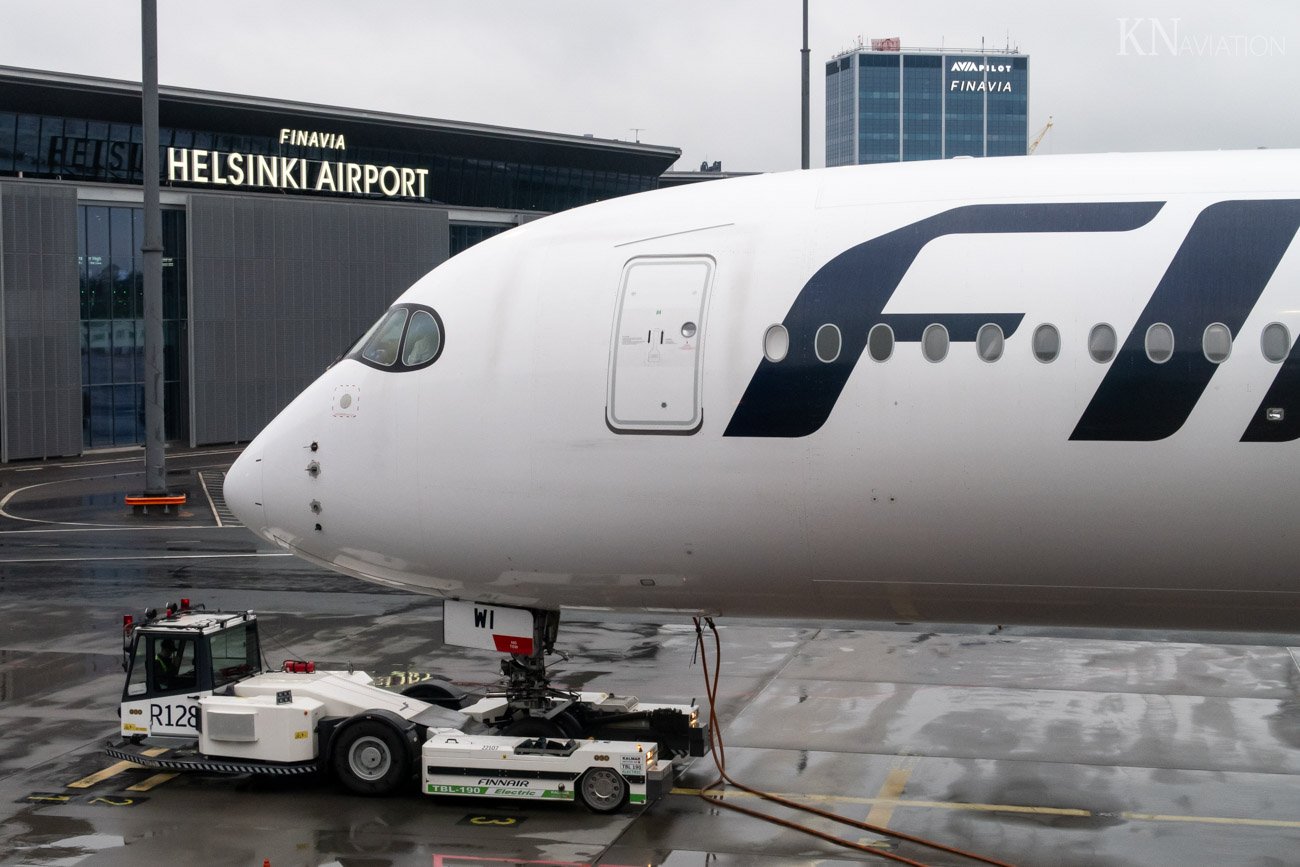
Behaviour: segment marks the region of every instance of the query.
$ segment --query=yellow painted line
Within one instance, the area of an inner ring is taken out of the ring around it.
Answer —
[[[1121,818],[1133,820],[1165,822],[1185,822],[1236,825],[1277,828],[1300,829],[1300,821],[1261,819],[1250,819],[1223,817],[1206,817],[1151,814],[1131,812],[1121,812]]]
[[[67,788],[87,788],[112,777],[124,771],[142,767],[142,766],[130,761],[120,761],[98,772],[68,784]],[[167,752],[167,748],[152,748],[144,751],[143,755],[152,757]]]
[[[895,768],[889,772],[885,781],[878,793],[876,802],[872,806],[865,820],[866,823],[887,828],[897,801],[903,792],[912,772],[910,768]]]
[[[120,761],[98,772],[68,784],[68,788],[87,788],[112,777],[124,771],[141,766],[129,761]]]
[[[1092,812],[1084,809],[1018,805],[945,802],[941,801],[881,798],[795,793],[773,793],[790,800],[818,803],[836,803],[856,805],[868,805],[887,804],[891,807],[913,807],[961,811],[1080,817],[1087,818],[1094,816]],[[1138,821],[1195,823],[1291,829],[1300,828],[1300,821],[1288,820],[1158,814],[1135,812],[1120,812],[1119,817],[1127,820]],[[738,790],[711,793],[715,797],[721,795],[727,798],[757,798],[758,796]],[[700,789],[676,787],[670,791],[675,795],[699,795]]]
[[[178,772],[170,772],[157,774],[137,784],[127,787],[126,791],[139,792],[146,792],[157,786],[162,784],[178,776]]]

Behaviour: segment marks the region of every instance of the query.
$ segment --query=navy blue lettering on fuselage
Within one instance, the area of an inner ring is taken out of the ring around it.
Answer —
[[[789,354],[780,362],[761,360],[723,435],[739,437],[801,437],[816,432],[827,420],[865,347],[868,330],[879,321],[894,326],[896,340],[919,340],[926,323],[946,324],[951,341],[972,341],[981,323],[995,322],[1010,336],[1023,319],[1023,313],[973,313],[881,314],[884,308],[924,246],[938,237],[956,234],[1015,234],[1131,231],[1150,223],[1164,202],[1105,202],[1101,203],[1034,203],[969,205],[951,209],[854,246],[823,265],[803,287],[782,323],[789,333]],[[814,337],[819,326],[829,323],[837,325],[842,335],[841,352],[834,362],[824,364],[815,357]]]
[[[1219,366],[1205,358],[1201,338],[1207,326],[1217,322],[1228,326],[1234,339],[1265,288],[1300,225],[1300,200],[1219,201],[1201,211],[1071,435],[1071,440],[1154,441],[1173,435],[1186,422]],[[1175,335],[1175,355],[1159,365],[1148,358],[1145,347],[1147,330],[1155,323],[1167,323]]]

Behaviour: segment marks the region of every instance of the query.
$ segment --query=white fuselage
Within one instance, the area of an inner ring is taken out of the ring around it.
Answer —
[[[1283,436],[1243,441],[1266,396],[1300,418],[1300,396],[1269,391],[1288,366],[1265,359],[1260,334],[1272,322],[1300,332],[1300,266],[1288,202],[1300,199],[1300,152],[1010,158],[836,169],[716,182],[603,202],[520,227],[448,260],[398,299],[435,309],[445,332],[437,361],[419,370],[389,371],[349,357],[331,367],[262,432],[231,471],[225,494],[245,523],[298,554],[354,576],[439,595],[512,605],[705,612],[744,616],[1300,630],[1298,446]],[[1163,365],[1123,353],[1100,364],[1088,354],[1091,328],[1112,325],[1121,349],[1150,312],[1174,309],[1187,321],[1174,327],[1175,356]],[[632,291],[658,292],[662,276],[701,288],[701,297],[670,296],[664,318],[686,310],[641,343]],[[1261,257],[1260,289],[1222,315],[1214,299],[1237,290],[1213,275],[1182,304],[1180,291],[1219,265],[1242,278]],[[1002,357],[986,362],[960,333],[965,313],[1009,323]],[[1231,357],[1206,369],[1201,333],[1237,310]],[[910,329],[929,320],[948,323],[952,343],[942,361],[928,361]],[[876,362],[861,346],[875,320],[890,322],[898,337],[888,360]],[[825,323],[841,329],[842,355],[828,362],[815,358],[814,329]],[[1044,323],[1060,331],[1059,358],[1035,358],[1034,333]],[[785,323],[790,354],[779,362],[764,360],[766,331]],[[1282,202],[1256,219],[1255,199]],[[895,253],[911,244],[915,258],[900,264]]]

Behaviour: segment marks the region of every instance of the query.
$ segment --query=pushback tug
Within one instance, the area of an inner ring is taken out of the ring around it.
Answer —
[[[672,785],[672,757],[703,754],[707,734],[693,705],[645,705],[633,698],[552,690],[547,702],[519,707],[509,694],[484,696],[476,702],[450,684],[424,681],[398,694],[377,686],[364,671],[320,671],[310,662],[286,661],[280,671],[264,670],[255,613],[207,611],[183,599],[160,614],[151,608],[140,621],[126,614],[123,626],[123,664],[127,673],[120,711],[122,740],[107,747],[109,755],[155,769],[279,775],[331,772],[353,793],[383,796],[401,791],[417,773],[425,794],[566,801],[579,800],[598,814],[653,801]],[[156,745],[174,746],[164,755],[148,755]],[[466,725],[482,727],[484,734],[463,732]]]

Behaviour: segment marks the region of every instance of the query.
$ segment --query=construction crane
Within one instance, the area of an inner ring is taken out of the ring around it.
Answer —
[[[1049,119],[1042,129],[1034,136],[1027,149],[1027,155],[1033,155],[1048,132],[1054,126],[1053,116],[1049,116]]]

